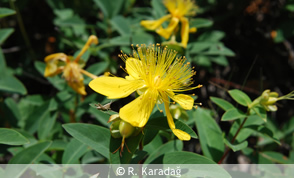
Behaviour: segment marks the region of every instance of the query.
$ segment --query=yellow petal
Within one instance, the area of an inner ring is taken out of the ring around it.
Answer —
[[[44,72],[44,76],[46,77],[50,77],[61,73],[63,69],[63,66],[60,66],[60,61],[66,62],[67,55],[66,55],[63,53],[54,53],[56,54],[52,54],[46,57],[44,60],[46,63],[46,67]]]
[[[135,127],[144,127],[147,122],[154,107],[158,96],[158,92],[156,90],[152,90],[148,89],[144,94],[140,96],[130,103],[121,108],[119,112],[121,119],[129,123]]]
[[[63,67],[57,67],[57,64],[53,63],[47,63],[44,73],[44,74],[45,77],[49,77],[57,75],[61,73],[62,73],[63,69]]]
[[[86,95],[87,94],[85,90],[85,86],[84,85],[83,80],[79,80],[81,81],[69,81],[67,82],[68,84],[73,90],[82,95]]]
[[[166,93],[161,93],[161,96],[164,102],[165,109],[167,117],[167,120],[170,128],[177,137],[181,140],[190,140],[191,138],[189,134],[181,130],[177,129],[176,130],[175,124],[170,112],[169,107],[169,102],[168,97]]]
[[[88,39],[86,43],[83,47],[79,54],[78,55],[75,60],[76,62],[79,61],[79,60],[81,57],[87,50],[91,44],[98,44],[98,42],[99,42],[97,37],[95,35],[91,35]]]
[[[165,29],[164,29],[161,27],[155,31],[158,33],[158,34],[166,39],[169,39],[172,33],[173,33],[179,22],[179,19],[175,17],[173,17],[170,22],[167,28]]]
[[[187,141],[191,139],[191,136],[187,133],[181,130],[177,129],[172,129],[173,133],[181,140],[186,140]]]
[[[140,79],[140,73],[139,69],[142,69],[143,65],[142,67],[142,62],[139,60],[135,58],[131,58],[131,57],[126,60],[126,69],[128,73],[130,76],[127,77],[131,80],[138,79]]]
[[[197,28],[195,27],[193,27],[189,29],[189,33],[196,33],[197,32]]]
[[[45,57],[44,61],[47,62],[51,61],[54,60],[52,61],[59,60],[66,61],[67,55],[63,53],[54,53],[56,54],[52,54],[50,55]]]
[[[181,17],[181,39],[182,41],[181,42],[182,44],[186,49],[189,38],[189,23],[187,18],[183,17],[182,19]]]
[[[179,94],[172,97],[173,100],[181,105],[181,107],[187,110],[191,110],[192,109],[194,104],[194,100],[191,96],[183,94]]]
[[[141,25],[149,30],[154,30],[158,28],[160,26],[161,26],[162,23],[172,17],[171,16],[170,14],[168,15],[166,15],[157,20],[142,20],[140,23]]]
[[[93,80],[89,83],[89,86],[95,91],[103,95],[108,96],[109,99],[121,98],[126,97],[138,89],[144,86],[144,84],[142,81],[138,80],[127,80],[123,78],[117,77],[106,77],[102,76],[104,77],[99,77]]]

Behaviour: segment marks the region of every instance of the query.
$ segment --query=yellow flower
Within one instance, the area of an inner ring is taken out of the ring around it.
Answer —
[[[136,91],[140,96],[120,109],[119,114],[121,119],[129,123],[135,127],[144,127],[147,122],[156,103],[163,102],[164,104],[168,122],[170,128],[177,137],[182,140],[190,140],[190,135],[182,130],[176,129],[175,124],[171,115],[169,107],[170,102],[169,98],[178,103],[185,109],[188,110],[192,109],[194,104],[194,100],[191,96],[177,93],[190,90],[201,87],[201,85],[194,87],[189,87],[193,83],[191,77],[197,73],[191,69],[188,62],[185,65],[185,57],[175,59],[177,53],[173,51],[153,45],[148,47],[141,45],[141,47],[137,46],[137,51],[133,50],[133,56],[128,56],[124,54],[120,55],[121,59],[126,63],[126,67],[125,71],[129,74],[125,78],[117,77],[107,77],[105,76],[94,79],[89,84],[90,87],[97,92],[106,96],[110,99],[122,98],[126,97]]]
[[[181,23],[181,39],[182,39],[181,43],[184,48],[186,49],[189,38],[189,33],[194,33],[198,30],[195,27],[190,29],[189,28],[189,20],[184,16],[192,16],[196,14],[197,7],[192,0],[163,0],[163,3],[168,10],[170,14],[164,16],[157,20],[145,20],[141,21],[141,25],[150,30],[154,30],[160,35],[166,39],[169,39],[172,34],[173,36],[172,41],[175,37],[175,33],[178,31],[178,27],[180,21]],[[161,26],[166,20],[170,20],[169,26],[165,29]]]
[[[45,77],[49,77],[54,76],[63,72],[63,76],[67,82],[70,87],[78,93],[82,95],[86,95],[85,87],[83,81],[84,79],[82,73],[92,78],[96,78],[96,76],[82,69],[84,66],[84,64],[82,60],[80,60],[81,56],[84,54],[91,44],[98,44],[98,38],[93,35],[89,37],[87,42],[80,52],[76,58],[73,58],[73,56],[69,56],[63,53],[58,53],[52,54],[48,56],[45,58],[46,66],[44,74]]]

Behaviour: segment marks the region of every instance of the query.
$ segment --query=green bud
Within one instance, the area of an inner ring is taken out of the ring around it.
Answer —
[[[120,125],[121,119],[115,121],[111,124],[110,128],[111,136],[114,138],[121,138],[122,137],[120,133],[119,127]]]
[[[134,127],[130,124],[129,123],[122,120],[119,125],[119,129],[121,136],[125,137],[126,138],[127,138],[133,134],[135,130],[135,127]]]

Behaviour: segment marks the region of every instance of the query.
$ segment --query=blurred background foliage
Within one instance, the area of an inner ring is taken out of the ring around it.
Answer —
[[[182,150],[196,153],[195,157],[203,155],[217,163],[225,150],[228,141],[218,141],[231,134],[240,122],[221,122],[223,112],[211,97],[219,97],[237,106],[235,102],[226,91],[230,89],[240,89],[253,99],[258,97],[264,89],[270,89],[284,95],[294,90],[294,52],[293,48],[294,24],[294,0],[288,0],[196,0],[198,7],[197,15],[190,20],[190,27],[197,27],[197,32],[190,35],[187,49],[171,44],[166,44],[186,57],[195,67],[197,74],[194,79],[196,84],[203,84],[202,88],[195,91],[197,102],[201,102],[203,106],[189,112],[173,111],[182,114],[177,123],[191,126],[191,133],[201,137],[188,142],[174,141],[172,136],[161,130],[166,130],[164,122],[161,129],[153,130],[154,123],[147,124],[145,132],[144,149],[136,152],[135,156],[129,155],[119,158],[117,153],[108,155],[108,146],[110,142],[112,153],[120,144],[120,140],[110,139],[108,118],[109,114],[90,107],[89,103],[107,103],[111,101],[94,92],[87,86],[91,79],[85,77],[84,81],[88,95],[82,98],[69,87],[61,76],[49,78],[43,77],[45,67],[44,58],[50,54],[60,52],[71,55],[76,54],[83,46],[90,35],[96,35],[99,39],[99,44],[90,48],[83,56],[86,70],[96,75],[103,75],[105,71],[123,77],[125,72],[118,66],[124,65],[118,55],[121,49],[126,55],[132,52],[131,44],[143,44],[165,43],[165,39],[153,32],[145,30],[140,24],[140,20],[157,19],[168,13],[160,0],[93,0],[87,1],[75,0],[71,1],[59,0],[0,0],[0,42],[1,46],[0,57],[0,135],[6,134],[14,136],[1,139],[0,163],[28,163],[41,161],[51,163],[120,163],[116,161],[136,163],[143,160],[147,163],[168,163],[163,155]],[[255,128],[243,135],[248,145],[236,145],[225,162],[229,163],[294,163],[294,103],[290,101],[280,101],[277,112],[268,113],[266,123],[258,122],[254,125],[264,124],[268,134]],[[130,101],[129,97],[115,102],[111,105],[112,110],[116,111]],[[127,143],[130,148],[136,150],[138,141],[142,135],[130,138]],[[34,153],[35,150],[40,153],[38,157],[30,157],[25,160],[16,155]],[[101,134],[109,138],[102,141],[96,141]],[[77,122],[81,132],[75,130]],[[86,144],[81,140],[89,136]],[[155,112],[151,117],[158,118]],[[94,125],[82,125],[89,122]]]

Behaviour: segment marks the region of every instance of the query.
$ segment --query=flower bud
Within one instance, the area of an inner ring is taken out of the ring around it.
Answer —
[[[111,136],[114,138],[121,138],[122,137],[119,130],[119,126],[121,121],[120,119],[115,121],[111,124],[110,128]]]
[[[119,129],[121,136],[127,138],[133,134],[135,130],[135,127],[134,127],[130,124],[129,123],[122,120],[121,120],[119,125]]]

